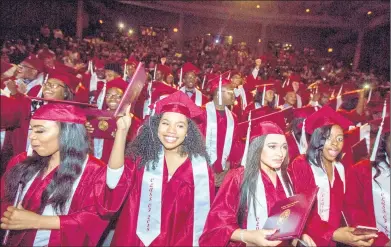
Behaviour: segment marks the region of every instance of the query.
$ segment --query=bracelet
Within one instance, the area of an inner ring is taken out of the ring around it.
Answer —
[[[241,242],[245,243],[246,245],[247,243],[244,239],[244,235],[243,234],[245,230],[241,229],[240,232],[240,238]]]

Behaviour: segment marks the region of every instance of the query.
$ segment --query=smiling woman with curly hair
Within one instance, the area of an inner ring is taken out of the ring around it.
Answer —
[[[194,120],[202,114],[202,110],[193,103],[187,95],[179,91],[155,103],[155,115],[150,117],[139,130],[138,135],[127,150],[130,159],[124,159],[126,134],[131,124],[131,119],[129,115],[120,118],[117,122],[117,129],[114,146],[109,161],[106,175],[108,189],[101,187],[97,194],[103,213],[115,213],[121,209],[112,243],[115,246],[198,246],[198,239],[202,232],[207,214],[214,197],[214,182],[203,138]]]

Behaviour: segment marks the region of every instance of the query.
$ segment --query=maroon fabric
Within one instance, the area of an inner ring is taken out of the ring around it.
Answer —
[[[318,213],[318,207],[316,201],[307,221],[304,233],[307,233],[314,241],[319,246],[335,246],[336,242],[332,241],[333,232],[340,227],[342,216],[341,211],[342,213],[345,198],[344,193],[344,185],[335,167],[334,170],[335,178],[333,187],[330,186],[330,214],[328,222],[321,220],[321,219]],[[313,190],[317,187],[315,181],[310,165],[304,155],[300,155],[292,162],[288,168],[288,172],[292,181],[295,193],[299,194],[303,193],[309,196]]]
[[[191,160],[187,159],[175,172],[169,181],[166,161],[164,163],[163,184],[162,193],[161,232],[159,236],[152,242],[150,246],[192,246],[194,214],[194,188]],[[136,233],[142,183],[144,168],[138,169],[138,161],[134,163],[126,159],[125,166],[125,170],[116,188],[111,190],[104,184],[96,185],[95,194],[100,205],[99,210],[101,214],[110,216],[122,207],[118,220],[116,229],[111,246],[144,246]],[[214,198],[214,179],[211,171],[208,167],[209,177],[210,197],[211,203]],[[100,176],[106,178],[106,167],[102,172]]]
[[[240,226],[237,219],[239,210],[240,193],[241,185],[243,181],[244,173],[244,168],[240,167],[229,171],[224,180],[217,194],[207,218],[203,233],[200,238],[199,242],[200,246],[245,246],[245,243],[231,241],[230,238],[235,230],[240,228],[245,229],[247,228],[247,211],[245,215],[244,214],[243,225]],[[261,171],[261,176],[265,187],[265,191],[268,214],[277,201],[287,198],[286,197],[281,181],[278,178],[276,187],[275,187],[265,172]],[[280,246],[287,246],[287,242],[283,242]]]
[[[91,156],[90,155],[80,181],[72,200],[68,214],[59,216],[60,220],[60,229],[51,231],[49,246],[96,246],[104,230],[109,223],[108,219],[103,219],[98,215],[92,190],[96,181],[96,174],[102,167],[106,168],[102,162]],[[22,204],[25,209],[38,213],[41,201],[41,195],[51,181],[56,170],[54,170],[44,178],[37,176],[27,192]],[[32,246],[36,234],[36,230],[24,230],[22,231],[11,231],[9,242],[11,246],[21,245],[22,246]],[[25,152],[13,158],[6,169],[8,170],[20,162],[26,159],[27,155]],[[3,213],[6,208],[10,203],[2,199],[1,208]],[[1,186],[2,190],[1,198],[4,199],[4,186]],[[5,178],[3,175],[1,183],[4,185]]]
[[[360,162],[349,168],[347,175],[347,181],[345,207],[344,212],[348,222],[352,227],[356,227],[358,225],[368,226],[376,228],[376,222],[372,189],[372,168],[371,164],[369,160],[364,160]],[[384,246],[391,240],[382,232],[378,232],[378,236],[372,246]]]
[[[53,121],[70,123],[83,124],[86,122],[86,117],[84,111],[77,107],[73,105],[62,104],[58,103],[51,104],[47,104],[42,106],[36,110],[31,119],[42,120],[46,120]]]

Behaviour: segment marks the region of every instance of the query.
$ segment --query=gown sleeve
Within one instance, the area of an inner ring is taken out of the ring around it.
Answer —
[[[236,229],[240,228],[237,219],[237,215],[239,207],[238,199],[240,196],[240,174],[237,169],[229,171],[220,188],[211,207],[210,211],[207,218],[203,233],[200,238],[199,241],[200,246],[226,246],[230,241],[231,235]]]
[[[316,186],[314,178],[311,170],[307,161],[306,160],[304,155],[300,155],[290,164],[288,168],[288,172],[292,180],[294,191],[298,194],[304,193],[309,195],[313,190]],[[325,246],[336,245],[332,240],[333,233],[336,229],[321,219],[317,211],[312,208],[304,229],[304,232],[310,236],[315,242],[319,246]]]

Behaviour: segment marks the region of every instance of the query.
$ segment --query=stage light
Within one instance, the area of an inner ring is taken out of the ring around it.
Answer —
[[[219,41],[217,38],[215,41],[216,44],[220,42]]]
[[[310,11],[310,9],[308,7],[306,10],[306,13],[309,13]]]
[[[258,39],[258,43],[261,43],[262,41],[262,39]]]
[[[371,15],[372,13],[372,11],[368,11],[367,14],[367,15]]]
[[[175,32],[178,32],[178,28],[174,28],[173,31],[173,32],[177,33]]]
[[[118,25],[119,28],[122,29],[125,27],[124,23],[120,22]]]
[[[211,33],[207,33],[207,36],[211,36]]]
[[[133,34],[134,30],[133,32],[133,29],[129,29],[128,32],[129,34]]]
[[[104,23],[102,19],[100,19],[99,22],[101,24],[103,24]]]
[[[328,51],[330,53],[334,52],[333,51],[333,48],[328,48],[327,52]]]
[[[255,7],[259,9],[260,7],[260,5],[258,5]]]
[[[227,38],[232,39],[234,37],[231,35]]]

